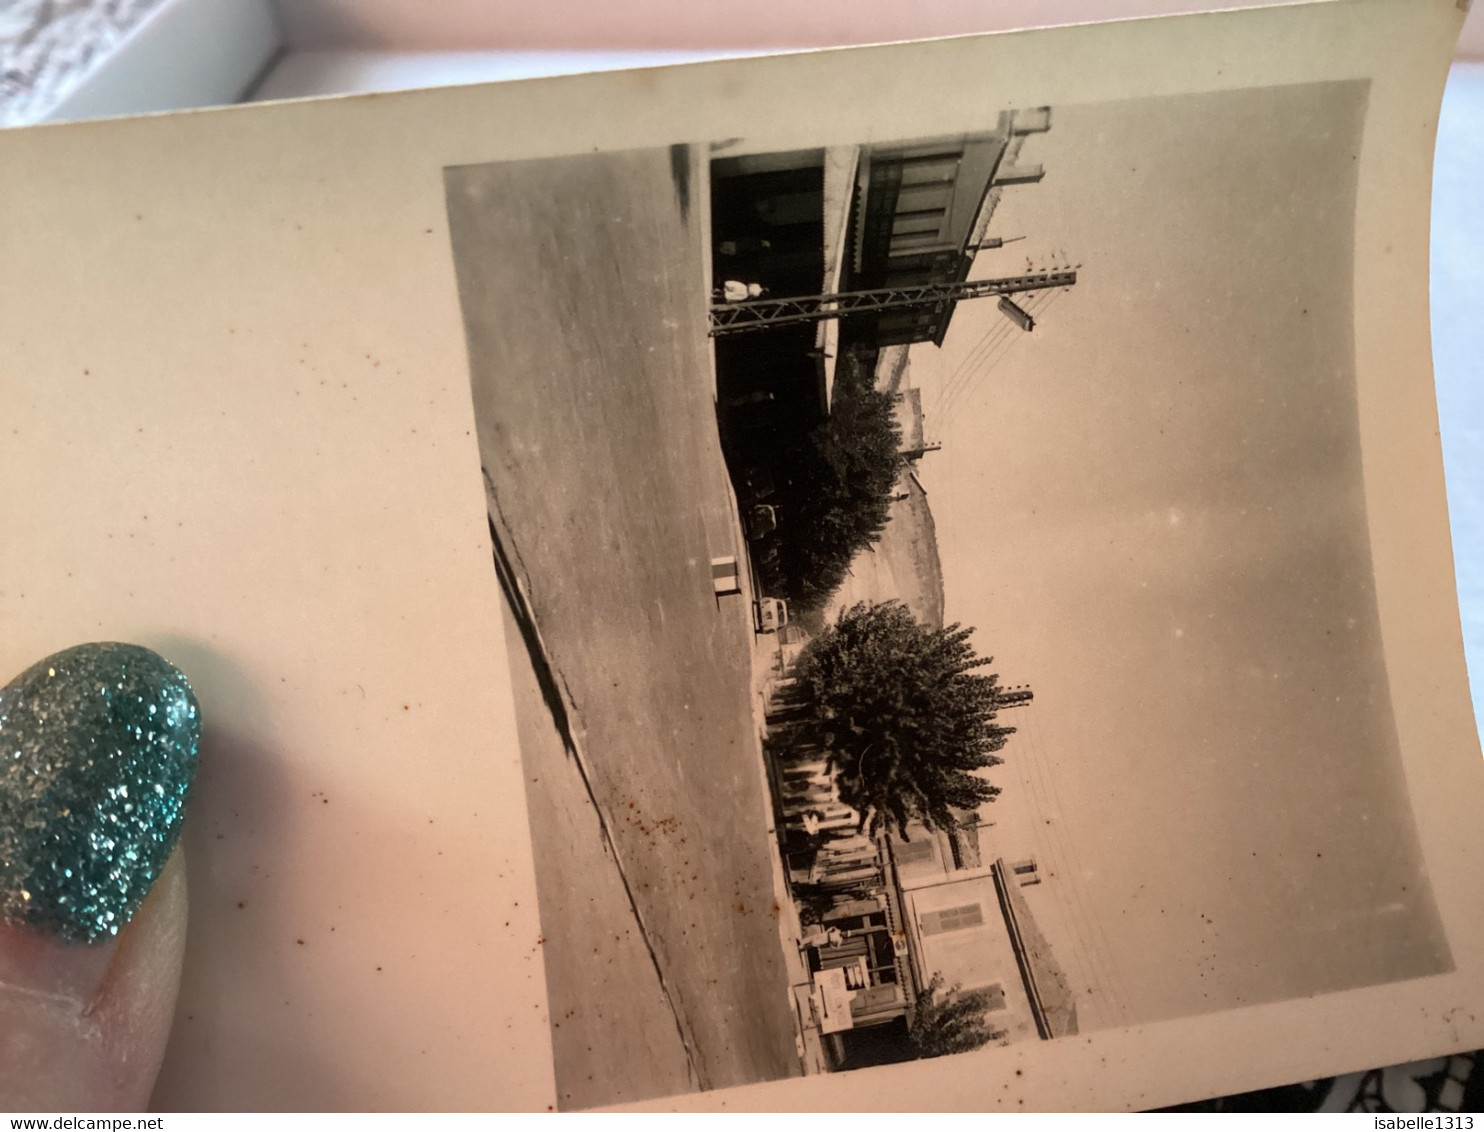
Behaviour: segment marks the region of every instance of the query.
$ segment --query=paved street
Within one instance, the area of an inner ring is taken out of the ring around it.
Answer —
[[[750,689],[752,633],[743,597],[713,597],[708,559],[741,550],[713,413],[700,212],[707,206],[699,168],[686,152],[646,152],[463,169],[450,174],[450,217],[470,335],[474,393],[492,510],[565,703],[581,765],[564,749],[516,631],[508,636],[517,675],[527,792],[533,823],[559,1094],[563,1107],[574,1108],[800,1073],[767,834],[768,817]]]

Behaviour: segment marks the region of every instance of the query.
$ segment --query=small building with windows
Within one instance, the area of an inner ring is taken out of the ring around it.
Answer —
[[[865,836],[856,831],[858,816],[836,798],[821,778],[811,799],[797,794],[785,808],[785,820],[794,823],[789,859],[791,885],[814,901],[802,942],[812,978],[808,1000],[799,1003],[822,1033],[832,1035],[847,1062],[853,1048],[882,1046],[882,1035],[867,1032],[890,1026],[900,1042],[918,996],[938,976],[941,993],[983,992],[989,1004],[984,1022],[1000,1045],[1077,1033],[1075,999],[1069,982],[1037,924],[1027,894],[1043,882],[1035,859],[983,860],[976,815],[965,814],[955,829],[932,831],[913,822],[906,838],[894,835]]]
[[[937,973],[945,988],[985,992],[991,1004],[986,1020],[1001,1042],[1059,1037],[1077,1033],[1075,999],[1069,982],[1037,925],[1026,894],[1042,883],[1035,859],[980,861],[977,831],[970,826],[945,833],[922,830],[911,841],[889,840],[914,981],[923,986]]]

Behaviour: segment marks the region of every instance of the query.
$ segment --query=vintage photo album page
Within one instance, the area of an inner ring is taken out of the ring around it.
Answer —
[[[185,670],[203,705],[203,750],[184,835],[192,905],[184,982],[155,1105],[165,1109],[1144,1108],[1484,1045],[1481,768],[1462,657],[1429,359],[1427,272],[1429,167],[1440,91],[1463,12],[1452,0],[1335,0],[1317,4],[499,85],[303,102],[10,132],[0,142],[0,648],[7,673],[84,640],[148,644]]]

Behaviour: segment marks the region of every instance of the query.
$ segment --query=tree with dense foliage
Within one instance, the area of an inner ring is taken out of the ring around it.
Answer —
[[[896,419],[894,395],[874,387],[871,367],[852,355],[845,355],[837,368],[830,415],[810,432],[804,442],[780,457],[779,474],[784,498],[780,500],[779,565],[783,592],[800,611],[820,608],[841,584],[855,554],[878,541],[886,525],[901,463],[901,434]]]
[[[934,1057],[977,1050],[997,1038],[997,1033],[987,1024],[985,1016],[990,1004],[987,993],[980,991],[962,993],[957,986],[942,993],[942,975],[936,972],[918,997],[908,1025],[908,1041],[918,1057]]]
[[[905,838],[907,822],[915,818],[931,828],[951,828],[958,822],[953,810],[973,810],[994,798],[1000,790],[975,773],[1001,763],[997,754],[1015,729],[996,726],[999,689],[996,674],[976,672],[993,661],[977,656],[968,640],[973,630],[956,624],[935,630],[917,621],[900,602],[856,604],[804,648],[792,669],[793,682],[783,697],[783,742],[834,760],[840,797],[862,815],[862,829],[872,834],[889,825]]]

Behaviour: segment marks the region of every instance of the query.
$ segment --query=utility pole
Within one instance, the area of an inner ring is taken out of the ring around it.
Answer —
[[[823,321],[889,310],[923,308],[939,313],[962,300],[1040,291],[1075,285],[1078,276],[1076,270],[1063,270],[992,279],[958,281],[905,287],[889,287],[836,293],[714,304],[710,311],[710,333],[712,337],[747,332],[782,325]]]

